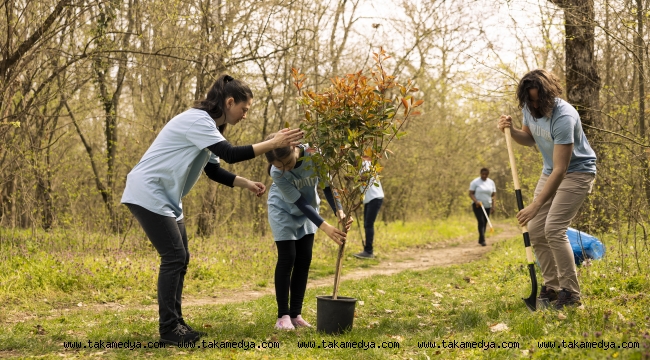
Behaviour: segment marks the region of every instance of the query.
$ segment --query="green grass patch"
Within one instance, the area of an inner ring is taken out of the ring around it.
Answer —
[[[111,302],[149,304],[156,302],[155,285],[157,281],[159,258],[156,251],[140,229],[132,230],[125,236],[112,236],[59,229],[49,232],[40,231],[33,233],[29,230],[0,229],[0,259],[3,265],[0,269],[0,302],[17,309],[34,307],[33,299],[46,300],[50,304],[61,307],[75,305],[79,302],[102,303]],[[189,236],[191,259],[185,285],[185,294],[192,296],[208,296],[221,290],[239,289],[246,286],[264,288],[272,285],[277,252],[273,239],[269,236],[222,236],[217,235],[207,238]],[[474,224],[471,218],[459,217],[441,221],[391,224],[377,223],[376,236],[377,260],[357,261],[351,255],[362,250],[358,227],[351,230],[345,263],[346,270],[366,268],[390,257],[395,250],[421,246],[427,246],[466,235]],[[310,278],[317,278],[333,274],[338,246],[319,231],[316,237]]]
[[[50,262],[40,261],[48,254],[34,253],[42,264],[34,264],[25,257],[2,270],[3,274],[22,269],[34,272],[29,286],[35,286],[34,291],[23,290],[29,301],[6,305],[0,319],[5,324],[0,336],[0,356],[43,356],[47,358],[96,356],[102,358],[161,357],[183,355],[190,358],[239,359],[279,358],[310,359],[455,359],[480,358],[493,359],[516,358],[552,359],[565,357],[581,359],[645,359],[650,351],[650,282],[646,271],[650,266],[648,250],[640,250],[638,261],[619,253],[616,246],[608,246],[607,257],[579,270],[585,308],[562,311],[547,310],[530,313],[521,298],[529,295],[530,285],[521,238],[498,243],[486,259],[464,265],[432,269],[422,272],[405,272],[392,276],[377,276],[357,281],[342,281],[340,295],[358,298],[353,331],[339,336],[323,335],[309,328],[287,333],[274,330],[276,308],[274,296],[266,296],[254,301],[221,305],[186,306],[185,315],[189,323],[207,332],[206,341],[231,341],[246,345],[256,344],[253,349],[221,349],[203,348],[129,349],[64,349],[63,342],[78,342],[87,347],[89,341],[120,341],[144,345],[157,339],[157,312],[155,306],[146,307],[135,305],[107,309],[94,307],[91,294],[133,283],[126,279],[114,279],[114,285],[105,279],[91,290],[79,290],[93,282],[85,280],[71,284],[61,283],[57,287],[67,286],[82,306],[63,306],[41,298],[57,275],[36,280],[48,266],[63,267],[67,272],[68,260],[62,261],[52,254]],[[316,325],[316,296],[330,293],[332,288],[320,288],[307,291],[303,316]],[[132,298],[155,295],[154,282],[130,289]],[[131,258],[130,272],[143,272],[147,262],[141,257]],[[574,342],[579,345],[589,342],[602,347],[593,349],[569,348]],[[279,349],[256,348],[264,342],[278,343]],[[483,348],[459,348],[470,343],[483,341]],[[340,348],[341,343],[363,345],[362,349]],[[125,259],[121,265],[111,261],[113,269],[130,268]],[[392,225],[388,233],[399,232],[402,225]],[[194,278],[187,285],[195,291],[201,287],[189,284],[198,280]],[[315,346],[311,348],[298,347],[299,342]],[[7,292],[8,285],[3,278],[2,289]],[[416,235],[411,246],[420,246]],[[337,343],[338,348],[323,348]],[[505,327],[493,333],[497,325]],[[620,348],[624,343],[632,349]],[[402,230],[403,235],[413,231]]]

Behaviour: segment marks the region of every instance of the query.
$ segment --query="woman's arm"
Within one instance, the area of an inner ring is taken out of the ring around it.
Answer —
[[[331,187],[330,186],[326,186],[323,190],[324,193],[327,201],[336,216],[337,214],[337,208],[339,212],[340,210],[339,216],[345,217],[345,213],[344,215],[342,208],[343,209],[342,205],[335,190],[333,191]]]
[[[470,198],[473,200],[474,204],[477,204],[478,202],[478,201],[475,196],[475,191],[470,190],[469,193]]]
[[[330,238],[338,244],[341,245],[346,238],[346,233],[327,223],[316,211],[312,206],[308,204],[305,198],[301,195],[299,199],[294,203],[299,209],[311,221],[320,229],[324,231]],[[349,224],[348,227],[349,230]]]
[[[231,164],[243,161],[252,159],[256,156],[254,152],[253,145],[237,146],[232,146],[228,141],[224,140],[222,141],[211,145],[207,148],[215,155],[227,162]]]
[[[566,174],[571,158],[573,148],[573,144],[555,144],[553,152],[553,169],[551,174],[548,178],[542,190],[532,203],[526,207],[517,214],[517,219],[522,226],[535,217],[541,207],[555,194]]]
[[[221,168],[219,164],[211,163],[207,163],[203,170],[211,180],[230,187],[235,187],[235,186],[246,189],[254,193],[259,197],[265,192],[265,188],[264,184],[258,182],[254,182],[229,172],[225,169]]]
[[[510,127],[511,136],[515,141],[521,145],[528,146],[533,146],[536,144],[531,132],[527,125],[523,125],[521,130],[515,129],[512,125],[512,120],[511,116],[507,115],[501,115],[498,121],[498,128],[503,132],[506,127]]]
[[[296,146],[300,144],[300,140],[303,138],[304,132],[300,129],[282,129],[276,134],[274,138],[252,145],[254,152],[255,156],[261,155],[269,151],[279,148],[290,146]]]
[[[251,145],[239,146],[232,146],[228,141],[224,140],[211,145],[207,147],[211,152],[228,163],[235,163],[252,159],[257,156],[277,148],[288,146],[293,146],[298,145],[303,136],[302,130],[298,129],[283,129],[272,139],[259,143]]]
[[[224,169],[218,164],[208,162],[204,168],[204,172],[211,180],[230,187],[234,187],[235,178],[237,177],[235,174],[231,173]]]

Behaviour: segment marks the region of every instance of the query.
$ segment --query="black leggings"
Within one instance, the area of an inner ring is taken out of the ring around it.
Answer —
[[[487,219],[481,208],[482,207],[476,207],[473,203],[472,206],[476,218],[478,222],[479,242],[480,243],[484,243],[485,241],[485,234],[487,223]],[[489,216],[491,208],[485,208],[486,212]]]
[[[276,298],[278,306],[278,318],[287,315],[294,318],[301,314],[303,301],[308,279],[308,274],[312,257],[312,251],[314,239],[314,234],[309,234],[298,240],[287,240],[275,242],[278,249],[278,259],[275,271],[275,282]],[[291,293],[290,305],[289,303],[289,294]]]
[[[364,205],[364,223],[365,235],[366,235],[364,251],[369,254],[373,254],[374,230],[374,224],[383,202],[383,198],[376,198]]]
[[[152,212],[140,206],[132,204],[125,204],[143,228],[147,236],[160,255],[161,259],[157,284],[157,293],[159,309],[159,330],[161,334],[173,330],[179,322],[183,320],[181,305],[184,280],[190,256],[186,231],[183,220],[178,221],[173,217],[164,216]]]

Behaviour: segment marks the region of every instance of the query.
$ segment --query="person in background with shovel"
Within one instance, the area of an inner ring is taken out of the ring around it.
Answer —
[[[496,187],[494,181],[488,178],[489,173],[489,169],[483,167],[480,171],[480,176],[473,180],[470,184],[469,191],[469,195],[473,202],[473,211],[478,222],[479,239],[478,242],[481,246],[486,246],[485,237],[486,226],[489,221],[489,217],[494,204],[494,200],[496,193]],[[492,230],[491,223],[490,226]]]
[[[574,107],[559,97],[563,93],[558,77],[547,71],[539,69],[528,73],[520,80],[516,93],[519,106],[523,113],[523,123],[521,131],[512,127],[512,118],[508,115],[501,115],[498,121],[498,128],[503,132],[506,127],[510,128],[512,139],[524,146],[537,146],[543,156],[543,170],[534,193],[534,201],[516,214],[520,226],[527,224],[531,243],[540,265],[544,282],[538,299],[549,302],[555,301],[555,309],[561,309],[566,306],[579,306],[581,296],[573,254],[567,235],[567,229],[593,186],[596,172],[596,156],[583,131],[579,115]]]

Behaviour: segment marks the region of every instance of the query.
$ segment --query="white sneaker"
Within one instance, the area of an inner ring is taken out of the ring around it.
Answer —
[[[275,329],[282,330],[295,330],[295,328],[293,324],[289,315],[285,315],[280,318],[278,318],[275,327]]]
[[[305,327],[310,328],[313,326],[303,319],[301,315],[299,315],[295,318],[291,318],[291,323],[292,323],[294,327],[298,328],[299,327]]]

